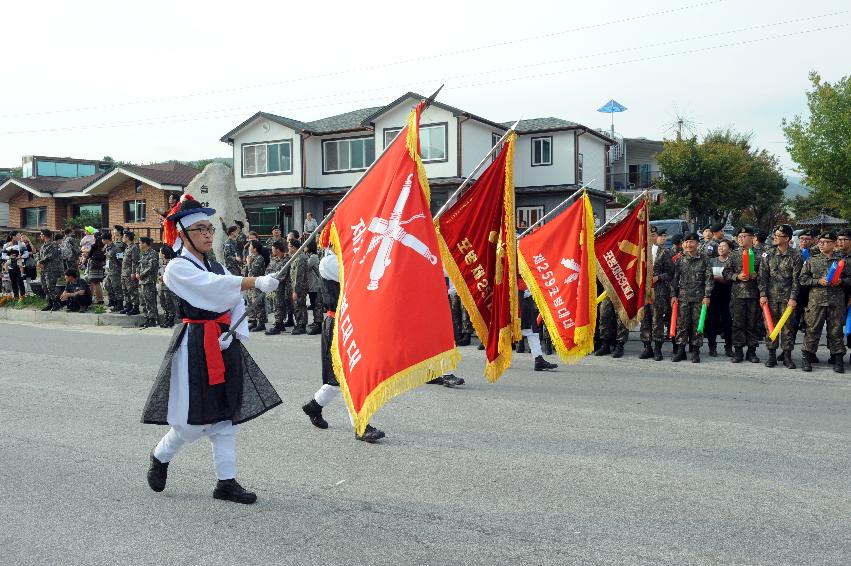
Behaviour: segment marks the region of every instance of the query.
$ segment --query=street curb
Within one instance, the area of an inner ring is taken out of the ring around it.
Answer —
[[[48,311],[44,312],[32,309],[0,308],[0,321],[8,321],[34,323],[44,323],[97,326],[112,326],[126,328],[135,328],[145,319],[140,315],[131,316],[108,313],[100,314],[87,312],[83,313],[78,313],[58,311]]]

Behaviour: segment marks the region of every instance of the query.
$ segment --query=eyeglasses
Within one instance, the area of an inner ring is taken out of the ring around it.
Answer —
[[[199,234],[204,235],[214,235],[216,230],[215,226],[202,226],[202,227],[191,229],[184,230],[188,232],[195,231],[199,232]]]

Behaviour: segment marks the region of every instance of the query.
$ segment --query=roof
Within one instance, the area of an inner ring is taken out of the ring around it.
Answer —
[[[843,226],[848,224],[848,221],[825,214],[819,214],[818,216],[797,222],[798,225],[811,226]]]
[[[81,194],[84,188],[106,174],[102,172],[95,175],[75,178],[40,177],[22,178],[10,178],[6,180],[0,188],[4,188],[7,186],[16,186],[42,197],[57,196],[67,195],[68,196]]]
[[[609,136],[590,128],[576,122],[554,117],[525,119],[521,120],[516,129],[517,133],[521,135],[535,133],[541,133],[555,131],[582,130],[599,138],[606,143],[612,144],[615,142]],[[510,127],[514,122],[505,122],[501,124],[506,127]]]
[[[364,119],[384,107],[369,107],[313,121],[306,124],[307,133],[320,134],[361,130],[366,129],[363,125]]]
[[[128,165],[122,166],[118,168],[138,175],[148,180],[154,181],[162,185],[174,185],[185,187],[197,176],[198,172],[195,168],[179,163],[171,162],[161,163],[142,166]]]
[[[370,125],[382,114],[397,106],[406,100],[411,99],[418,100],[424,100],[429,97],[410,91],[396,99],[387,105],[379,108],[374,112],[366,117],[362,122],[364,126]],[[492,126],[500,129],[507,130],[513,122],[509,123],[507,126],[476,115],[458,108],[443,103],[435,100],[431,104],[432,106],[446,110],[456,116],[464,116]]]

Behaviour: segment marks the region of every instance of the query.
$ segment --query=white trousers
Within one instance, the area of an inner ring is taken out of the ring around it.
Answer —
[[[526,339],[529,346],[530,353],[532,354],[533,358],[543,355],[539,333],[534,332],[530,329],[522,329],[521,333]]]
[[[222,480],[234,479],[236,475],[236,462],[235,435],[237,428],[228,420],[210,425],[174,425],[160,441],[154,449],[154,456],[161,462],[165,463],[170,462],[185,445],[205,436],[211,441],[214,463],[217,479]]]
[[[338,397],[340,396],[340,388],[337,386],[333,386],[328,384],[324,384],[314,395],[314,400],[323,408],[332,402]],[[351,424],[354,426],[354,422],[351,413],[347,410]]]

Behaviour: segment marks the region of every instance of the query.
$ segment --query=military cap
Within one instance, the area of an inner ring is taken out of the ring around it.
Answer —
[[[832,241],[836,241],[837,237],[835,232],[831,231],[823,231],[819,236],[819,240],[823,239]]]
[[[683,238],[683,241],[699,241],[699,237],[697,233],[693,232],[688,234]]]
[[[153,245],[153,239],[147,236],[139,237],[139,241],[149,246]]]
[[[724,227],[722,223],[715,223],[710,226],[710,229],[713,233],[723,231]]]
[[[799,237],[801,236],[816,237],[816,234],[814,230],[810,229],[805,229],[800,233]]]
[[[678,245],[682,244],[683,240],[683,236],[680,234],[675,234],[671,239],[672,245]]]
[[[780,224],[775,226],[773,232],[781,232],[788,237],[790,237],[793,235],[793,231],[790,225],[786,224]]]
[[[741,234],[754,235],[755,231],[753,227],[746,225],[739,227],[736,231],[734,235],[737,236]]]
[[[851,229],[845,228],[838,230],[837,235],[839,237],[847,237],[845,238],[851,237]]]
[[[657,231],[657,236],[660,236],[667,235],[667,231],[666,229],[662,229],[662,230]]]
[[[711,230],[712,226],[711,224],[707,225],[702,229],[705,230]]]

